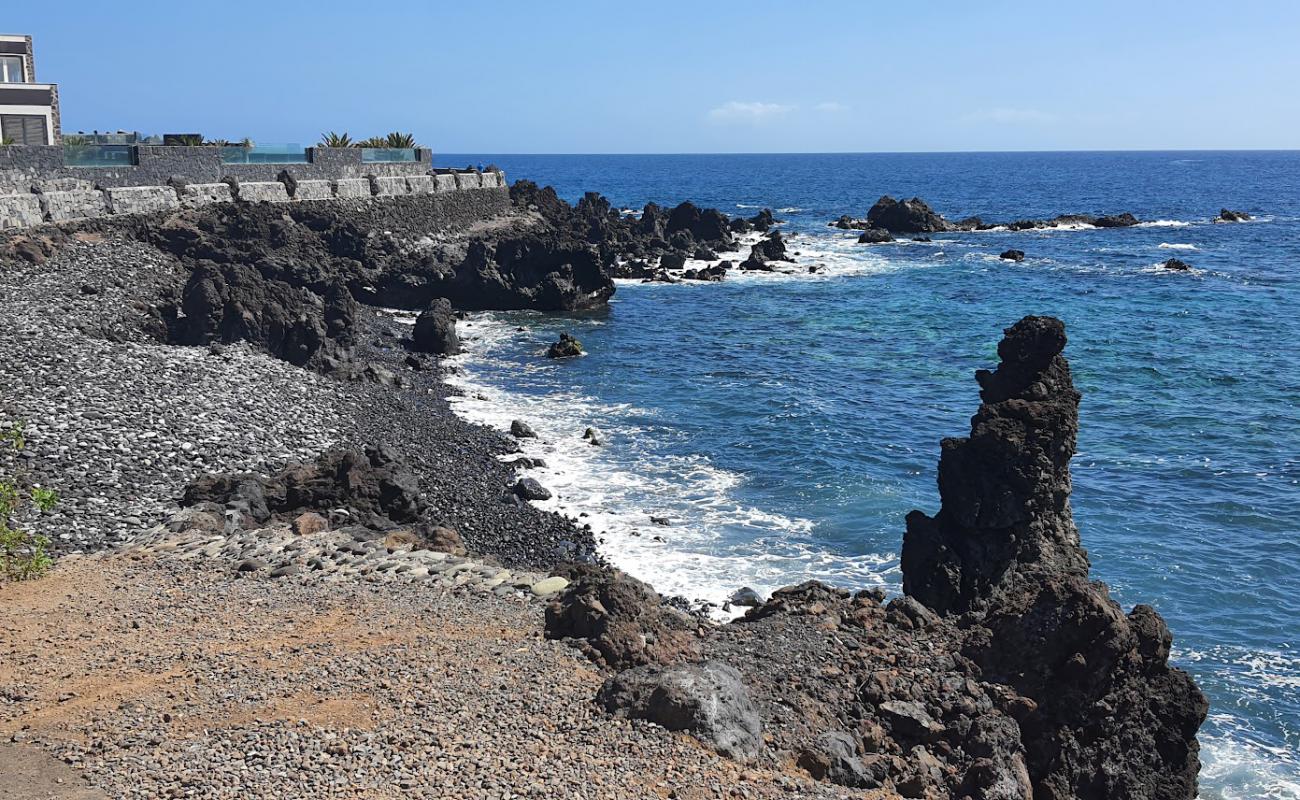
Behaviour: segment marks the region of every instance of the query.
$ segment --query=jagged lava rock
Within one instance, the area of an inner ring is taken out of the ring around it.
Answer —
[[[662,598],[648,585],[620,571],[601,566],[581,565],[572,568],[569,574],[570,584],[561,596],[552,601],[546,611],[546,634],[548,638],[577,640],[589,657],[612,668],[621,669],[649,664],[666,664],[699,654],[694,622],[681,612],[663,603]]]
[[[1195,735],[1207,712],[1207,702],[1188,674],[1168,665],[1170,633],[1156,611],[1141,605],[1126,616],[1101,583],[1088,581],[1089,564],[1071,515],[1069,462],[1075,451],[1079,398],[1062,352],[1066,343],[1064,324],[1054,318],[1030,316],[1008,329],[998,349],[1001,362],[995,371],[977,371],[982,401],[967,438],[943,440],[939,471],[941,510],[933,519],[917,511],[908,515],[902,558],[905,593],[940,613],[956,615],[965,632],[964,655],[979,666],[984,680],[1007,685],[1032,702],[1022,705],[1018,720],[1035,798],[1190,800],[1196,796],[1199,750]]]
[[[883,229],[895,233],[927,233],[947,231],[953,229],[951,225],[921,199],[915,197],[909,200],[899,201],[887,195],[881,197],[868,212],[867,220],[871,227]]]
[[[227,476],[208,476],[192,482],[184,492],[180,505],[188,507],[210,502],[236,508],[259,524],[277,515],[292,519],[308,511],[329,512],[345,508],[356,521],[382,528],[419,520],[427,508],[418,490],[418,478],[385,447],[367,447],[364,451],[339,448],[328,450],[314,462],[294,464],[268,478],[250,474]]]

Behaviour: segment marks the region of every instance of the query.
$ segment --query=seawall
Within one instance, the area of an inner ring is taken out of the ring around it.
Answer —
[[[406,198],[427,198],[422,203],[397,202],[389,208],[369,211],[379,221],[389,217],[401,218],[414,206],[430,211],[450,225],[502,214],[510,206],[505,175],[499,172],[432,170],[425,163],[365,164],[378,169],[368,174],[350,175],[351,169],[339,169],[328,178],[322,164],[224,165],[220,179],[210,179],[213,171],[191,181],[184,173],[172,173],[156,183],[124,183],[96,168],[52,167],[48,170],[5,171],[0,163],[0,231],[125,215],[159,213],[191,209],[224,202],[255,203],[288,203],[387,200],[400,201]],[[130,174],[130,180],[159,176],[156,172]],[[210,150],[214,148],[153,148],[158,149]],[[389,174],[401,166],[409,174]]]

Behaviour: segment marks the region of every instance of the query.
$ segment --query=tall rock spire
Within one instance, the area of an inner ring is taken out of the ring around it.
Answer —
[[[1162,618],[1150,606],[1138,605],[1126,616],[1101,582],[1089,582],[1089,563],[1071,516],[1069,462],[1075,451],[1080,394],[1073,387],[1068,363],[1062,355],[1067,339],[1062,321],[1030,315],[1006,330],[998,349],[1001,362],[995,371],[978,371],[982,402],[967,438],[943,440],[939,471],[941,510],[932,518],[916,510],[908,515],[902,554],[905,593],[953,620],[962,632],[962,649],[986,681],[1008,685],[1028,700],[1018,721],[1035,800],[1190,800],[1196,796],[1199,762],[1196,732],[1207,714],[1207,701],[1189,675],[1167,664],[1172,637]]]
[[[1063,351],[1066,343],[1064,324],[1055,318],[1030,316],[1008,329],[997,350],[1002,361],[995,371],[979,370],[982,403],[972,421],[970,437],[943,440],[938,479],[942,507],[933,519],[917,510],[908,515],[902,555],[905,592],[937,611],[959,613],[984,607],[1002,586],[1041,569],[1086,576],[1089,564],[1072,519],[1069,501],[1071,486],[1069,462],[1075,451],[1079,401]]]

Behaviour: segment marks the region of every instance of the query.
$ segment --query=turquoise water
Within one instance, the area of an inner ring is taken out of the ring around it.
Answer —
[[[743,276],[717,285],[620,285],[609,312],[575,319],[523,314],[482,316],[471,323],[462,379],[476,394],[460,406],[466,415],[496,424],[527,415],[547,440],[536,445],[551,465],[538,476],[559,495],[552,506],[593,524],[611,558],[665,590],[715,602],[742,584],[765,591],[812,576],[849,586],[898,585],[897,556],[907,510],[938,508],[935,471],[940,438],[965,433],[978,401],[973,370],[993,364],[1001,329],[1026,314],[1051,314],[1067,321],[1075,378],[1084,396],[1073,508],[1095,570],[1123,604],[1152,603],[1175,631],[1175,661],[1195,674],[1213,704],[1204,732],[1203,798],[1300,797],[1300,353],[1300,153],[1183,153],[752,156],[446,156],[444,164],[497,163],[513,178],[549,183],[570,201],[593,188],[625,208],[690,199],[735,214],[777,208],[801,266],[823,264],[824,275]],[[860,216],[883,193],[923,197],[952,220],[974,214],[989,220],[1130,211],[1147,223],[1131,229],[941,234],[929,242],[863,247],[825,224],[844,212]],[[552,364],[538,355],[561,329],[575,332],[590,352],[582,359]],[[1249,211],[1256,221],[1224,225],[1208,221],[1223,207]],[[578,438],[588,424],[605,431],[607,446],[593,449]],[[1193,273],[1170,273],[1155,266],[1173,256],[1193,264]],[[1029,254],[1019,265],[996,258],[1010,246]],[[671,517],[669,527],[650,523],[651,515]]]

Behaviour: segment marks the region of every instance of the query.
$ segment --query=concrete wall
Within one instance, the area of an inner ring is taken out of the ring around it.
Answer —
[[[14,170],[7,185],[0,180],[0,231],[121,215],[163,213],[224,202],[263,202],[293,204],[344,202],[353,204],[357,216],[373,219],[387,229],[420,228],[422,213],[452,224],[499,215],[509,209],[510,201],[503,174],[469,171],[347,177],[332,179],[297,177],[283,165],[249,165],[263,168],[243,171],[259,180],[226,174],[219,180],[187,181],[177,172],[158,185],[114,184],[91,178],[100,169],[42,169],[41,165],[55,163],[54,148],[0,148],[0,176],[4,176],[5,150],[34,151],[23,154],[25,170]],[[187,162],[186,153],[167,153],[159,161],[173,167],[180,163],[202,164],[210,153],[194,153]],[[210,148],[149,148],[161,150],[206,150]],[[277,167],[280,172],[266,179],[270,167]]]

